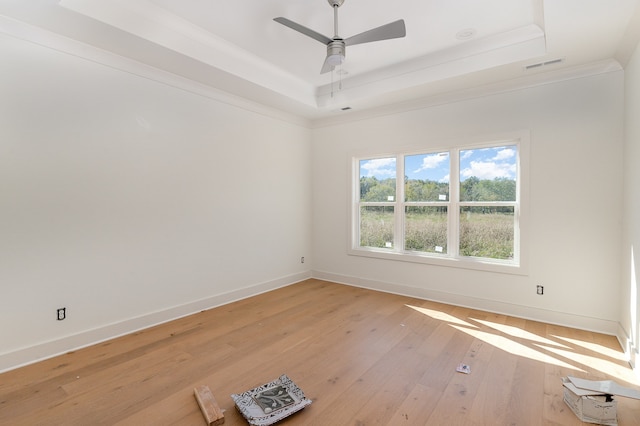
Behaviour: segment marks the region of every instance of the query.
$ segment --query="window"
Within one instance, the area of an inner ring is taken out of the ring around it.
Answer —
[[[521,192],[523,163],[526,146],[521,137],[497,142],[429,151],[400,153],[386,156],[354,158],[354,191],[350,254],[501,271],[505,268],[510,271],[521,268],[522,214]]]

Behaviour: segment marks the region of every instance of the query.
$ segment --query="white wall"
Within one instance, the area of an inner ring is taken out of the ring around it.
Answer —
[[[0,35],[0,289],[0,371],[17,365],[218,304],[308,278],[310,263],[300,264],[300,256],[311,257],[310,136],[309,128],[242,108],[5,35]],[[67,307],[67,320],[55,321],[56,308]]]
[[[314,275],[347,283],[563,324],[615,334],[619,319],[620,254],[622,193],[624,78],[622,70],[603,74],[433,106],[428,106],[377,118],[314,129],[312,150],[314,199],[314,225],[313,229]],[[530,197],[529,274],[524,276],[367,258],[347,255],[349,178],[349,160],[354,153],[374,155],[396,150],[400,147],[441,147],[452,140],[499,134],[519,130],[530,131]],[[536,295],[536,284],[545,285],[545,295]]]
[[[0,371],[56,353],[305,278],[313,267],[316,277],[607,332],[616,333],[622,304],[622,332],[638,341],[637,310],[628,303],[630,276],[629,247],[638,244],[638,172],[634,171],[640,130],[632,118],[640,113],[638,52],[625,75],[634,95],[627,98],[627,142],[624,146],[624,74],[617,72],[421,108],[371,119],[313,129],[228,103],[4,35],[0,37],[0,227]],[[521,276],[347,256],[349,161],[352,153],[377,153],[400,147],[433,147],[455,140],[520,130],[530,131],[529,275]],[[625,244],[622,248],[623,163],[626,171]],[[67,306],[67,320],[55,321],[55,309]],[[545,285],[545,296],[535,295],[535,284]],[[620,257],[628,259],[620,272]]]
[[[625,70],[625,109],[624,188],[622,263],[622,293],[620,310],[622,327],[621,340],[626,339],[631,360],[637,370],[640,359],[640,293],[639,288],[640,278],[640,170],[638,163],[640,156],[640,92],[640,46],[638,46]]]

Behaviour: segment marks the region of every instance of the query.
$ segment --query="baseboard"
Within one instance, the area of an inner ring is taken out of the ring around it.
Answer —
[[[181,305],[129,319],[98,328],[89,330],[62,338],[42,343],[0,355],[0,373],[60,355],[70,351],[76,350],[124,335],[193,314],[199,312],[293,284],[311,278],[311,273],[307,271],[302,273],[294,274],[265,282],[260,283],[229,292],[216,295]]]
[[[638,360],[640,360],[640,354],[637,347],[635,347],[631,338],[628,333],[620,323],[618,329],[616,336],[619,342],[625,353],[626,359],[628,360],[629,364],[639,381],[640,383],[640,369],[638,365]]]
[[[313,278],[364,288],[417,298],[427,300],[501,314],[558,325],[596,332],[617,336],[619,323],[613,321],[532,307],[473,297],[465,295],[451,293],[393,283],[379,281],[321,271],[312,271]]]
[[[55,340],[46,342],[0,355],[0,373],[88,346],[199,312],[293,284],[310,278],[314,278],[364,288],[481,310],[612,335],[616,336],[632,363],[634,370],[640,376],[632,357],[633,348],[628,346],[625,332],[617,322],[496,301],[408,286],[400,284],[373,280],[321,271],[308,271],[287,276],[199,300],[83,332]]]

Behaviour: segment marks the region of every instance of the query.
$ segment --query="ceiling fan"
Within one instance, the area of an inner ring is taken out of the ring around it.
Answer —
[[[334,37],[330,38],[281,16],[273,20],[312,38],[326,45],[327,47],[327,54],[320,73],[323,74],[332,71],[336,66],[342,64],[345,58],[347,46],[403,37],[406,35],[404,20],[398,20],[385,25],[380,26],[345,39],[341,38],[338,34],[338,8],[343,4],[345,0],[327,0],[334,11]]]

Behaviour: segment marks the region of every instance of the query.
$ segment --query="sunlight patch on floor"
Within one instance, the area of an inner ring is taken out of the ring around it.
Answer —
[[[486,326],[516,338],[526,339],[531,341],[540,343],[548,345],[553,345],[563,347],[569,349],[571,349],[567,346],[562,344],[529,332],[520,328],[503,324],[500,324],[489,321],[477,319],[472,319]]]
[[[584,341],[556,335],[553,335],[553,337],[569,342],[575,345],[580,346],[584,348],[620,361],[626,362],[626,358],[622,350],[615,350],[599,344]]]
[[[518,356],[525,357],[529,359],[555,365],[561,367],[583,372],[585,371],[569,364],[554,357],[527,346],[514,341],[507,337],[475,329],[470,329],[451,324],[453,328],[470,335],[509,353]]]
[[[415,306],[411,305],[404,305],[406,306],[428,316],[429,316],[437,320],[449,322],[449,323],[463,325],[467,327],[478,328],[474,325],[458,318],[443,312]]]
[[[628,367],[623,366],[619,364],[596,357],[564,350],[552,347],[546,347],[542,345],[536,345],[543,349],[554,353],[561,357],[568,359],[576,363],[588,366],[590,368],[595,369],[609,376],[614,377],[627,382],[633,383],[633,374]]]

